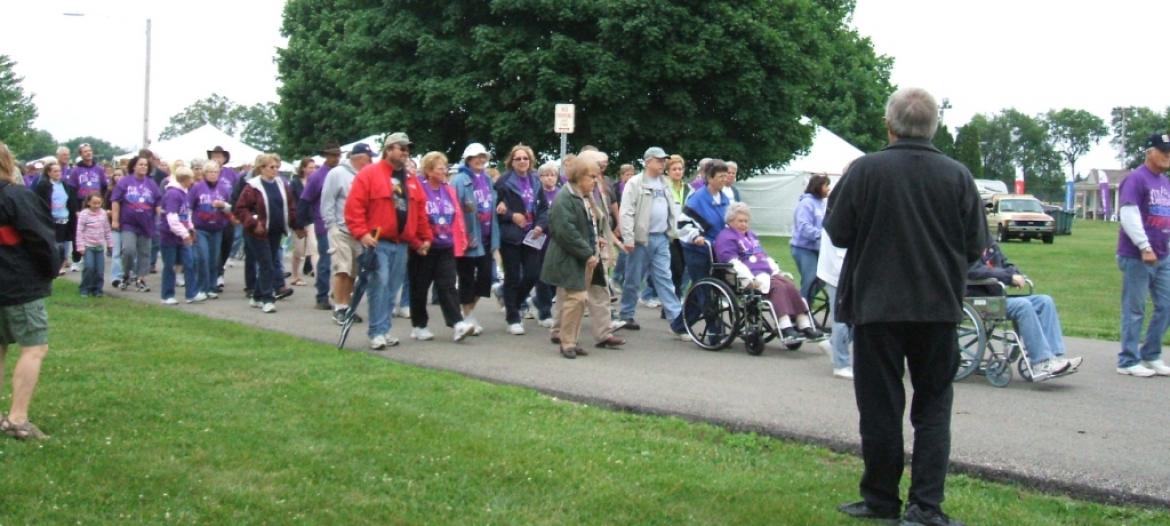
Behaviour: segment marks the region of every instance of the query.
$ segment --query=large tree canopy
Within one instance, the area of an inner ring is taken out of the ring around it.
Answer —
[[[985,178],[1004,181],[1010,188],[1015,178],[1016,166],[1022,167],[1028,191],[1045,199],[1058,200],[1063,196],[1064,177],[1060,169],[1060,157],[1051,144],[1047,128],[1041,121],[1014,109],[1007,109],[989,118],[981,114],[976,115],[963,129],[965,133],[975,133],[979,140],[979,150],[982,155],[982,165]]]
[[[171,117],[167,126],[160,134],[159,138],[164,140],[180,136],[206,124],[210,124],[223,131],[262,151],[274,152],[278,149],[275,103],[259,103],[252,106],[243,106],[222,95],[214,94],[193,103]]]
[[[33,121],[37,116],[37,109],[30,96],[25,94],[21,84],[23,79],[17,76],[14,70],[15,63],[6,55],[0,54],[0,140],[5,142],[16,157],[29,157],[38,142],[39,136],[34,136]]]
[[[1068,162],[1071,174],[1076,175],[1076,161],[1085,154],[1108,133],[1108,129],[1101,118],[1084,110],[1065,109],[1051,110],[1045,115],[1044,122],[1047,129],[1055,151],[1062,156],[1064,162]]]
[[[854,4],[851,0],[721,0],[701,2],[606,0],[476,0],[422,1],[290,0],[285,9],[283,30],[289,45],[277,53],[280,76],[279,134],[286,151],[312,152],[329,140],[343,141],[379,132],[405,130],[420,147],[458,154],[469,141],[480,141],[499,154],[521,141],[546,154],[556,152],[559,139],[552,131],[554,104],[574,103],[577,111],[573,145],[596,144],[621,161],[638,158],[647,146],[658,145],[691,159],[708,156],[735,159],[746,171],[786,161],[810,145],[812,128],[800,122],[805,115],[867,149],[882,144],[882,106],[891,89],[888,80],[890,60],[876,55],[869,42],[845,26]]]
[[[1170,133],[1170,108],[1161,113],[1147,107],[1114,107],[1111,112],[1111,120],[1110,125],[1113,132],[1111,143],[1118,151],[1117,159],[1130,168],[1134,168],[1143,163],[1146,155],[1143,146],[1147,138],[1154,133]]]

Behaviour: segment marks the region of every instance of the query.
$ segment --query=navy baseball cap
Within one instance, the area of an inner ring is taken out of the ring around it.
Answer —
[[[371,158],[375,155],[369,145],[365,143],[357,143],[350,152],[349,155],[351,157],[355,155],[364,154],[370,156]]]
[[[1145,142],[1143,149],[1155,148],[1164,153],[1170,153],[1170,135],[1156,133],[1149,136]]]

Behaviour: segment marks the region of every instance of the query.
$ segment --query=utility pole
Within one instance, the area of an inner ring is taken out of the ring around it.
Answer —
[[[143,133],[142,143],[144,148],[148,148],[150,143],[149,134],[150,93],[151,61],[151,19],[147,17],[146,22],[145,75],[144,98]]]

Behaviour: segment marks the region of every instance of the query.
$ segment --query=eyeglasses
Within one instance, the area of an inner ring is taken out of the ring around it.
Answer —
[[[531,160],[527,157],[514,157],[513,160],[514,161],[518,162],[519,161],[526,161]]]
[[[407,145],[397,144],[399,145],[395,145],[395,147],[402,151],[407,152],[409,152],[411,148],[409,147],[411,146]]]

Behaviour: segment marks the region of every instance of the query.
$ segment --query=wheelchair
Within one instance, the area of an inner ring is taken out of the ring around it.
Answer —
[[[782,338],[772,304],[763,293],[753,288],[739,286],[732,264],[712,262],[707,276],[692,284],[683,301],[683,313],[687,333],[695,344],[704,350],[716,351],[726,348],[738,337],[744,342],[748,354],[755,356],[761,355],[767,342],[780,338],[787,350],[797,350],[805,342],[805,338],[799,337],[786,340]]]
[[[1041,382],[1075,373],[1074,368],[1055,375],[1035,375],[1030,362],[1023,342],[1017,332],[1014,322],[1007,317],[1006,307],[1008,297],[1021,297],[1033,294],[1034,284],[1026,279],[1028,293],[1023,295],[1008,295],[1004,285],[994,278],[990,279],[969,281],[968,285],[997,287],[1000,295],[965,297],[962,305],[963,319],[957,329],[958,341],[959,365],[954,380],[958,382],[974,374],[983,375],[989,383],[996,387],[1005,387],[1011,382],[1013,375],[1013,364],[1020,377],[1029,382]]]

